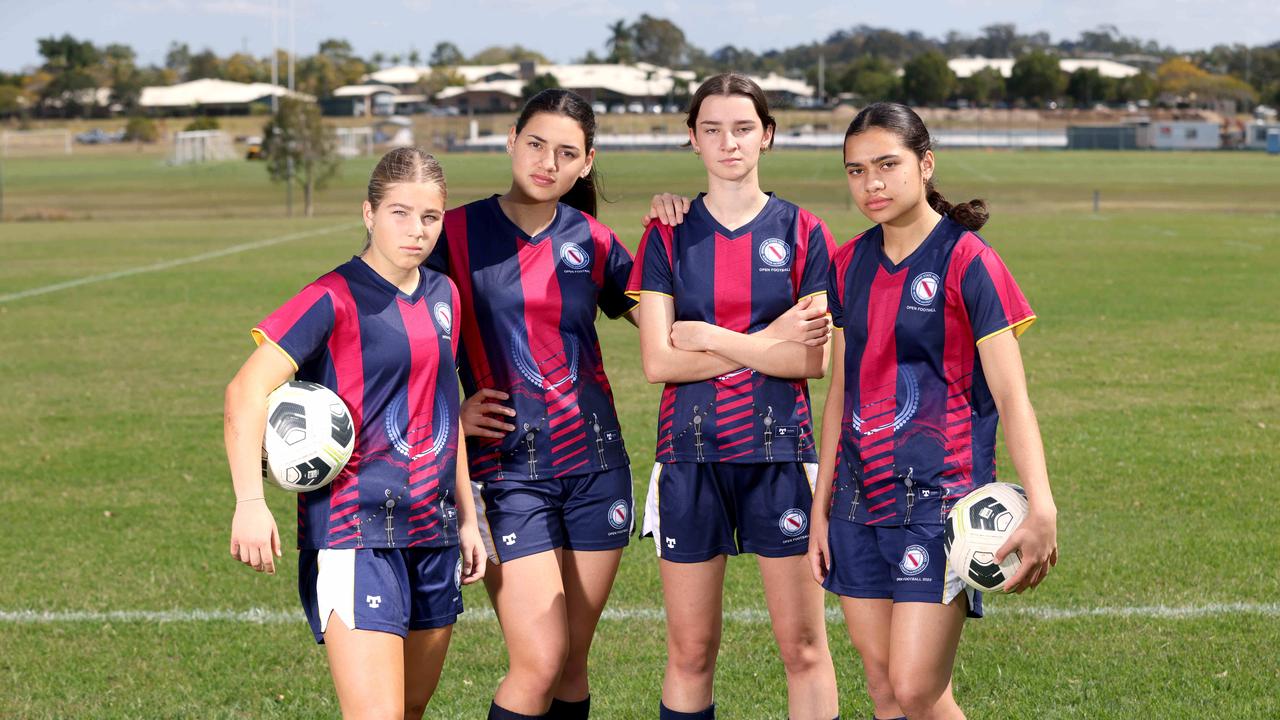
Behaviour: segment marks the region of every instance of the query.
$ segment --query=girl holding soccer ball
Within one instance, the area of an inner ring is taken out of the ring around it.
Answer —
[[[263,495],[261,456],[268,394],[291,376],[323,385],[336,392],[351,412],[356,434],[353,455],[330,485],[298,495],[299,593],[314,637],[325,645],[343,716],[420,717],[436,687],[455,621],[462,608],[460,587],[481,579],[485,564],[461,438],[455,357],[459,308],[457,290],[446,276],[421,266],[441,233],[446,193],[444,174],[435,159],[418,148],[399,148],[383,156],[373,171],[362,213],[368,236],[363,252],[310,284],[252,329],[258,346],[225,390],[225,441],[236,498],[230,541],[230,555],[258,571],[272,573],[282,552],[280,535]]]
[[[1036,317],[997,252],[975,233],[989,216],[982,200],[950,205],[934,186],[935,158],[929,133],[918,115],[903,105],[877,102],[860,112],[848,127],[843,156],[850,192],[860,211],[876,225],[839,248],[833,260],[827,294],[835,327],[833,373],[824,412],[819,479],[813,501],[809,556],[813,576],[840,599],[851,639],[861,656],[877,718],[963,718],[950,690],[952,670],[965,617],[982,617],[981,593],[966,588],[948,564],[942,527],[948,510],[970,491],[995,480],[995,435],[1002,416],[1008,449],[1030,504],[1027,517],[996,555],[1021,554],[1021,568],[1003,588],[1014,593],[1038,586],[1057,560],[1056,517],[1038,426],[1028,396],[1017,338]]]

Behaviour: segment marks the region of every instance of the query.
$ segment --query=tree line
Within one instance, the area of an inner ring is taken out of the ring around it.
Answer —
[[[822,41],[762,53],[729,45],[707,52],[693,45],[673,21],[642,13],[636,20],[611,22],[603,53],[590,50],[576,62],[646,63],[693,71],[700,77],[730,69],[759,74],[774,72],[818,84],[821,60],[824,98],[848,97],[859,103],[890,99],[925,105],[962,101],[981,106],[1004,103],[1035,106],[1052,101],[1088,108],[1094,104],[1160,100],[1205,104],[1228,100],[1246,108],[1257,103],[1280,104],[1280,41],[1267,46],[1221,45],[1188,54],[1122,34],[1114,26],[1103,26],[1054,43],[1045,32],[1022,34],[1011,24],[990,25],[974,37],[952,31],[942,38],[863,25],[832,33]],[[271,58],[236,52],[224,57],[207,48],[194,53],[186,43],[171,43],[162,64],[140,65],[132,47],[118,43],[101,46],[66,35],[37,40],[42,63],[29,71],[0,74],[0,116],[85,117],[109,111],[93,93],[107,89],[107,105],[127,114],[135,113],[142,87],[213,78],[242,82],[270,82]],[[417,90],[428,95],[466,80],[450,69],[463,64],[495,64],[526,61],[550,63],[535,50],[516,45],[495,45],[467,57],[453,42],[438,42],[430,51],[376,52],[361,58],[343,38],[323,40],[313,54],[295,57],[295,88],[305,93],[324,98],[341,86],[360,82],[367,74],[387,66],[427,64],[438,70],[422,80]],[[1082,69],[1068,75],[1058,68],[1058,57],[1108,57],[1144,68],[1139,75],[1121,79],[1108,78],[1093,69]],[[1009,79],[991,68],[960,79],[947,66],[947,59],[966,56],[1017,58]],[[277,58],[282,83],[288,56],[279,50]]]

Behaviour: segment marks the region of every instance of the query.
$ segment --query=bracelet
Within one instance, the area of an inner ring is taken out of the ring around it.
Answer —
[[[255,497],[237,500],[235,504],[239,504],[245,502],[257,500],[263,500],[266,498],[263,496],[259,496]]]

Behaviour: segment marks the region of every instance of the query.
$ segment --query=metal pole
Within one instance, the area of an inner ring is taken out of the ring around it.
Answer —
[[[295,24],[295,0],[290,0],[289,5],[289,51],[288,74],[288,89],[292,92],[295,88],[295,63],[296,47]]]
[[[272,41],[271,64],[271,83],[273,88],[271,100],[271,107],[273,116],[277,114],[278,108],[278,96],[276,90],[279,84],[278,51],[278,0],[272,0],[271,23]]]

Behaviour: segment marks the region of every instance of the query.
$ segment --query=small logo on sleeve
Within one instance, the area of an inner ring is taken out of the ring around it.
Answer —
[[[559,256],[565,266],[571,270],[578,271],[586,269],[590,263],[590,256],[579,244],[572,242],[566,242],[560,246]]]
[[[912,297],[917,304],[926,307],[932,305],[937,296],[940,286],[940,277],[932,272],[926,272],[919,275],[912,281],[911,290]]]
[[[382,599],[380,595],[366,595],[366,602],[369,608],[376,609],[381,605]]]

